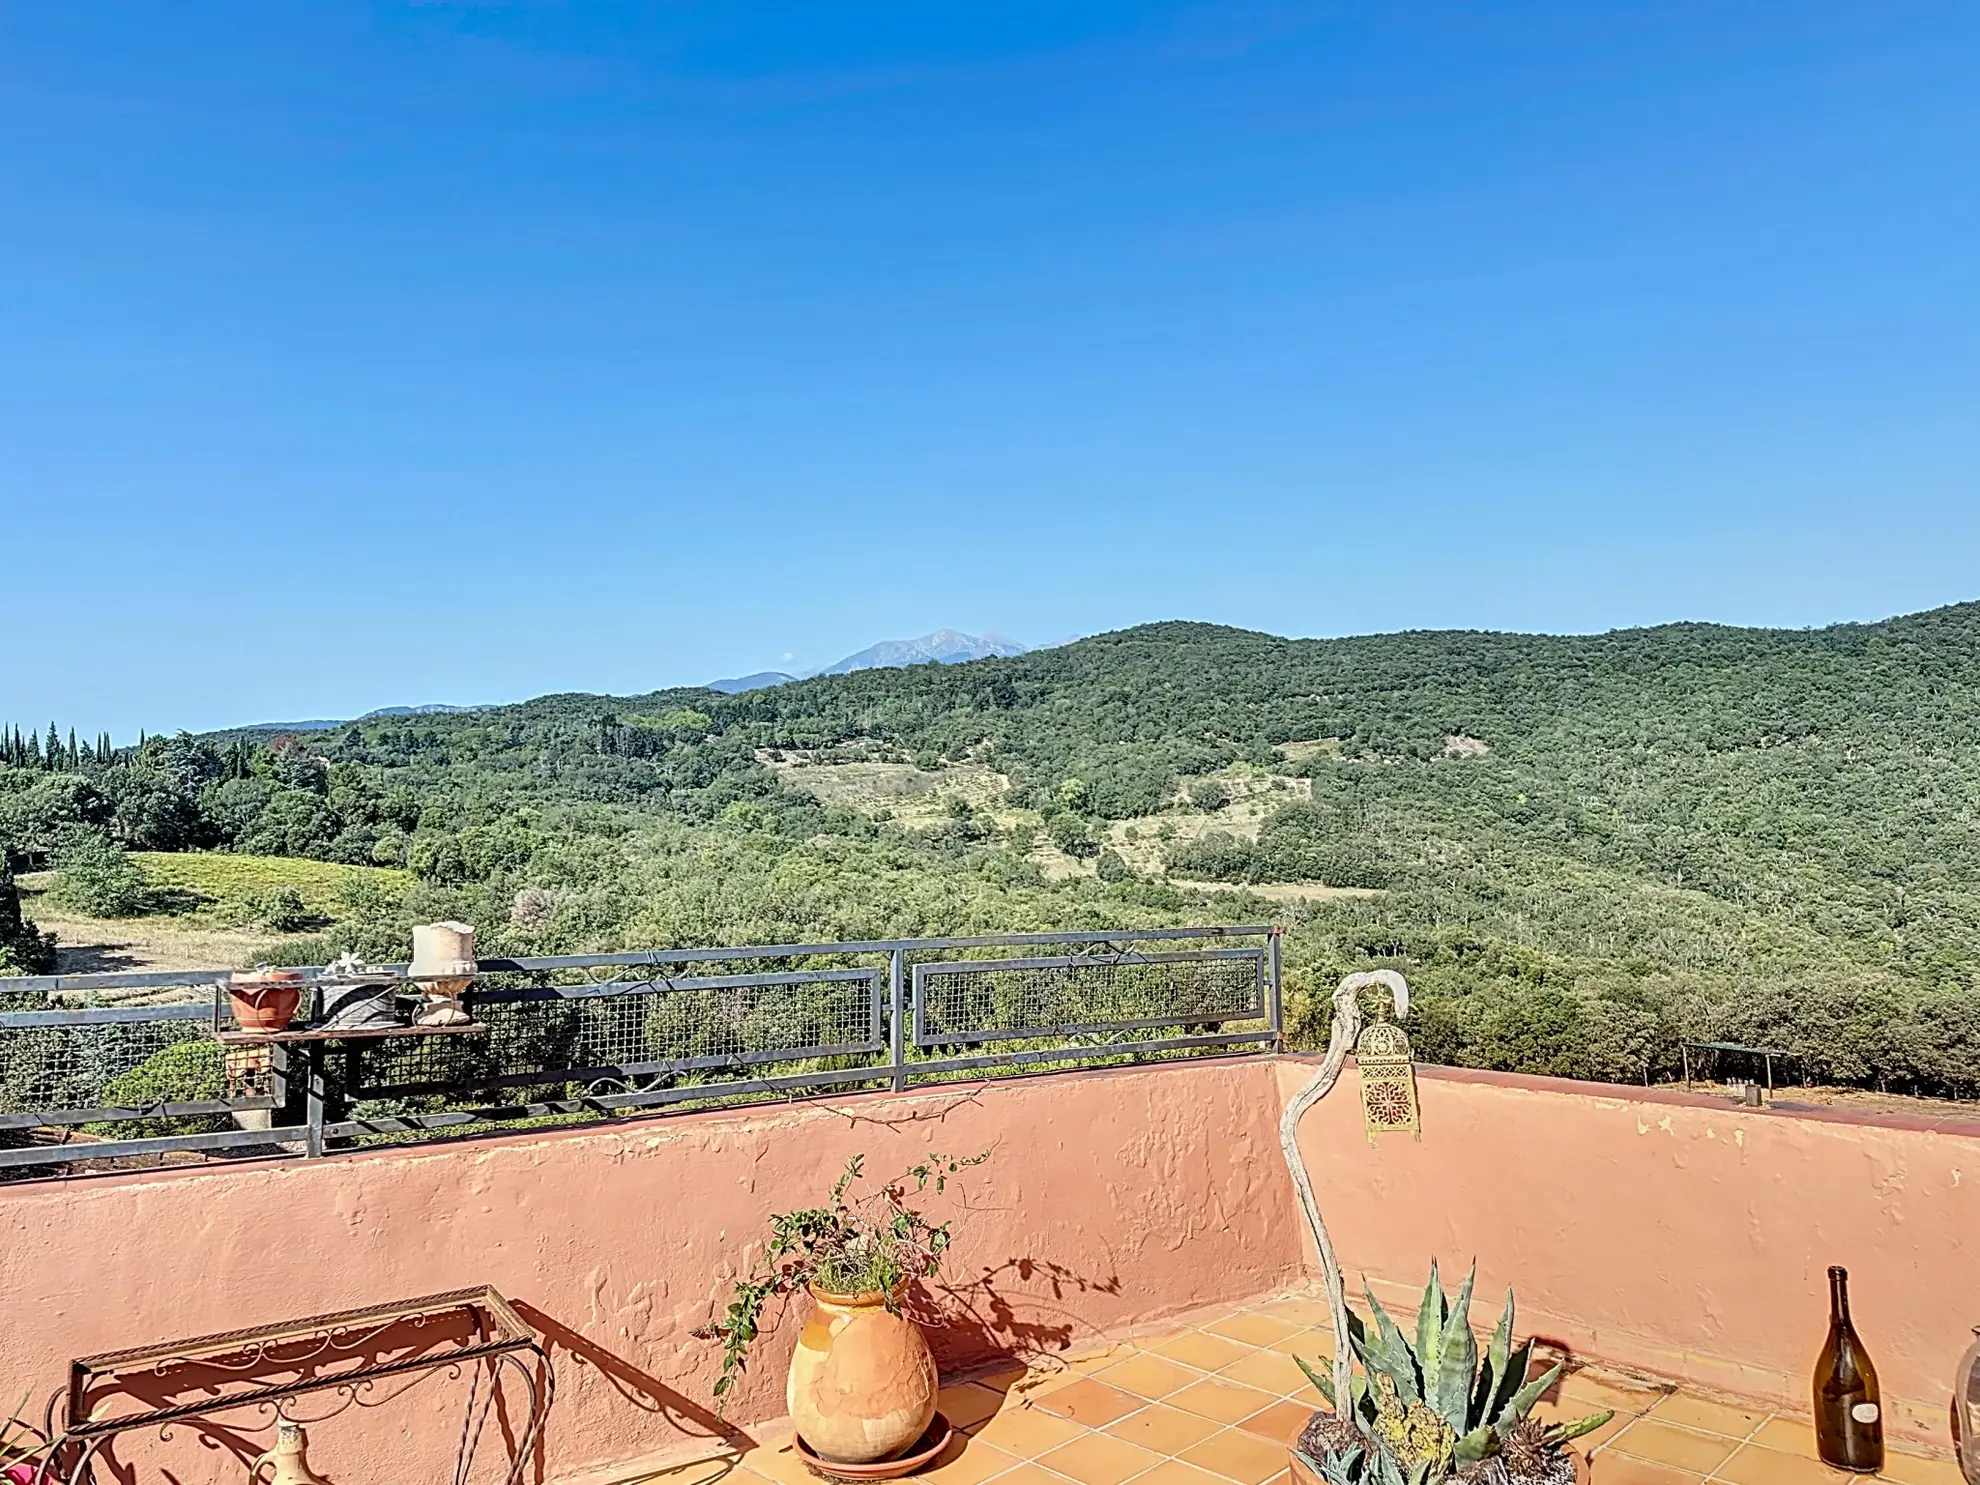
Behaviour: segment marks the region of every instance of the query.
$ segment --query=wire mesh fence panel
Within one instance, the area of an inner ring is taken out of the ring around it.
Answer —
[[[1263,954],[1254,950],[1212,950],[1192,953],[1134,954],[920,964],[913,969],[915,1040],[920,1047],[960,1046],[1065,1035],[1205,1029],[1235,1020],[1263,1018]]]
[[[475,1025],[432,1034],[403,1025],[366,1031],[297,1027],[269,1042],[247,1032],[225,1035],[221,1006],[185,1004],[186,985],[212,985],[224,970],[0,978],[0,1174],[11,1179],[79,1162],[316,1154],[370,1139],[425,1139],[506,1122],[590,1118],[808,1094],[915,1078],[1004,1073],[1059,1064],[1150,1059],[1257,1049],[1277,1043],[1277,931],[1264,928],[1177,928],[641,951],[484,961],[466,1001]],[[381,967],[403,980],[407,966]],[[1248,938],[1266,947],[1227,947]]]
[[[662,980],[629,980],[570,987],[543,986],[483,992],[473,999],[474,1015],[488,1026],[487,1035],[387,1042],[354,1048],[350,1090],[357,1098],[569,1084],[626,1086],[642,1078],[877,1054],[885,1050],[880,971],[844,970]]]

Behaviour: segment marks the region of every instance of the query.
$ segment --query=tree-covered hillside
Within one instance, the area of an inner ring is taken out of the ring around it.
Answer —
[[[1628,1079],[1669,1075],[1682,1034],[1792,1046],[1820,1077],[1971,1094],[1980,1064],[1980,603],[1875,624],[1781,632],[1686,624],[1584,638],[1432,632],[1300,641],[1193,623],[1153,624],[1015,658],[829,676],[734,696],[693,689],[622,698],[558,696],[472,714],[371,720],[305,739],[155,739],[135,751],[9,740],[0,780],[0,835],[26,865],[95,833],[137,850],[245,850],[412,868],[421,884],[406,901],[355,914],[333,931],[381,950],[416,914],[471,912],[495,941],[542,947],[1270,916],[1290,921],[1289,962],[1304,1005],[1338,972],[1377,960],[1402,966],[1423,995],[1416,1039],[1426,1055],[1475,1064]],[[902,775],[932,806],[918,815],[820,786],[832,772]],[[1276,900],[1246,904],[1164,879],[1256,885]],[[1279,882],[1370,889],[1357,897],[1278,891]]]

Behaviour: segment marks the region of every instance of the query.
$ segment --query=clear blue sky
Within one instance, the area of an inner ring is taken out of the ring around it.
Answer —
[[[20,3],[0,8],[0,576],[16,642],[0,654],[0,717],[131,732],[577,689],[632,691],[778,665],[816,666],[880,638],[992,626],[1033,642],[1175,616],[1309,635],[1427,626],[1587,630],[1684,618],[1802,626],[1980,597],[1980,9],[1968,3],[1130,4],[594,4]]]

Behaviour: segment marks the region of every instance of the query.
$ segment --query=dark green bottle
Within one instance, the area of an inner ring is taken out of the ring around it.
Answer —
[[[1833,1468],[1867,1474],[1881,1471],[1885,1456],[1880,1392],[1875,1369],[1854,1329],[1849,1312],[1846,1269],[1835,1265],[1829,1268],[1831,1311],[1829,1331],[1815,1370],[1813,1392],[1815,1430],[1820,1460]]]

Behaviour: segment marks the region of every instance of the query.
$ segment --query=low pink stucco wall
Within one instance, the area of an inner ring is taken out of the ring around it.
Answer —
[[[1453,1285],[1474,1257],[1480,1269],[1474,1324],[1494,1324],[1509,1282],[1518,1291],[1522,1328],[1559,1340],[1579,1352],[1807,1412],[1813,1363],[1826,1330],[1826,1266],[1849,1267],[1855,1320],[1878,1368],[1893,1428],[1944,1443],[1953,1369],[1980,1321],[1980,1123],[1734,1109],[1722,1098],[1447,1069],[1420,1069],[1422,1141],[1386,1134],[1372,1149],[1364,1134],[1354,1071],[1302,1123],[1301,1143],[1352,1294],[1366,1272],[1383,1301],[1414,1305],[1433,1256]],[[1313,1071],[1307,1059],[1279,1063],[1287,1095]]]
[[[864,1152],[874,1175],[893,1174],[930,1149],[995,1152],[961,1187],[967,1205],[940,1289],[939,1356],[952,1363],[1066,1347],[1199,1305],[1258,1294],[1299,1279],[1297,1224],[1276,1141],[1276,1069],[1263,1058],[1049,1076],[896,1095],[878,1095],[332,1157],[0,1186],[0,1387],[53,1391],[70,1357],[491,1283],[552,1338],[560,1385],[538,1470],[547,1478],[667,1450],[716,1428],[709,1409],[718,1349],[689,1335],[719,1313],[736,1270],[760,1252],[768,1213],[818,1203],[849,1156]],[[385,1407],[352,1411],[311,1431],[319,1468],[334,1479],[442,1478],[457,1434],[464,1387],[437,1379]],[[185,1482],[235,1477],[268,1439],[182,1432],[174,1444],[138,1437],[126,1449]],[[730,1417],[744,1422],[782,1414],[784,1363],[796,1325],[767,1340]]]

